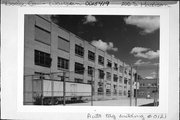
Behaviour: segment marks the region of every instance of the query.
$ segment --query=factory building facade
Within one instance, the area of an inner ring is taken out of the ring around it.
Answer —
[[[100,98],[109,99],[118,99],[122,97],[128,97],[128,91],[130,90],[130,86],[131,78],[134,85],[136,70],[132,68],[128,65],[112,55],[110,55],[106,52],[99,49],[88,42],[84,40],[72,33],[62,28],[51,21],[50,16],[46,15],[25,15],[24,28],[24,79],[24,103],[31,103],[33,100],[33,90],[40,91],[41,84],[37,82],[32,82],[32,78],[26,76],[42,74],[55,73],[51,79],[62,80],[62,73],[65,73],[65,81],[69,81],[79,83],[93,84],[93,89],[94,99],[97,100]],[[133,92],[135,88],[133,84]]]

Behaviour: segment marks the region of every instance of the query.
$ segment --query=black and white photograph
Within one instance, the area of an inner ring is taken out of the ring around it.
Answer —
[[[164,3],[158,2],[147,3],[139,1],[137,4],[128,2],[120,2],[112,3],[112,1],[106,1],[108,5],[101,6],[99,1],[95,7],[96,2],[90,1],[88,5],[84,3],[78,4],[73,4],[69,2],[65,2],[57,4],[36,4],[31,2],[28,4],[19,4],[23,1],[19,1],[15,4],[14,2],[2,4],[1,35],[1,94],[1,109],[0,113],[2,119],[40,119],[44,120],[48,119],[59,120],[118,120],[132,119],[139,120],[176,120],[179,116],[179,29],[179,6],[175,3],[164,5]]]
[[[159,102],[159,57],[160,51],[159,47],[160,39],[160,16],[150,15],[49,15],[35,14],[31,15],[25,14],[24,17],[24,93],[24,105],[56,105],[79,106],[158,106]]]

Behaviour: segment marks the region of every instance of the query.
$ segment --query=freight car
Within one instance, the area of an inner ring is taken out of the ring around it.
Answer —
[[[66,81],[64,85],[63,81],[61,80],[55,80],[47,79],[43,77],[43,78],[38,79],[34,79],[34,93],[36,93],[36,97],[38,92],[38,96],[40,96],[41,102],[41,104],[47,105],[58,104],[62,104],[64,99],[64,86],[65,84],[65,99],[66,103],[70,103],[83,102],[89,99],[90,99],[91,93],[91,84],[83,83],[78,83],[70,81]],[[42,87],[38,90],[36,89],[35,91],[35,86],[40,86]],[[37,85],[38,84],[40,85]]]

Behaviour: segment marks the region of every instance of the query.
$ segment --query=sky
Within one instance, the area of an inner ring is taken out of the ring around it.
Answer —
[[[54,23],[55,23],[73,33],[85,40],[89,42],[98,48],[108,53],[113,55],[118,58],[122,61],[137,68],[138,73],[143,77],[150,78],[154,78],[156,75],[158,69],[157,68],[159,61],[159,42],[160,38],[159,31],[160,31],[159,27],[160,25],[159,20],[159,16],[140,16],[132,15],[134,16],[126,15],[52,15],[51,17]]]

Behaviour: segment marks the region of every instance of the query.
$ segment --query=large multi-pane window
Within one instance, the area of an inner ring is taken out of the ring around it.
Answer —
[[[104,57],[103,57],[99,55],[98,58],[98,63],[102,65],[104,65]]]
[[[117,85],[113,85],[113,94],[116,95],[117,95]]]
[[[93,74],[94,68],[90,66],[88,66],[88,74],[89,76],[93,76]]]
[[[51,61],[50,54],[46,53],[41,51],[35,50],[34,58],[36,59],[34,59],[35,65],[39,65],[45,67],[50,67],[51,65]]]
[[[50,40],[51,36],[50,32],[40,27],[36,26],[35,27],[35,40],[46,44],[49,45],[50,45]]]
[[[106,79],[111,81],[111,74],[112,73],[108,72],[106,74]]]
[[[99,69],[98,72],[99,70],[99,78],[102,79],[103,79],[105,74],[104,75],[104,71]]]
[[[84,68],[83,64],[75,62],[75,73],[80,74],[84,74]]]
[[[121,80],[123,79],[122,76],[119,76],[119,83],[120,83],[124,82]]]
[[[127,78],[124,78],[124,84],[127,84],[128,81]]]
[[[114,70],[118,71],[116,70],[118,70],[118,66],[117,63],[114,63]]]
[[[111,84],[107,83],[106,86],[106,95],[111,95]]]
[[[88,59],[92,61],[95,61],[95,53],[91,51],[88,51]]]
[[[122,96],[123,94],[123,89],[122,85],[119,85],[119,95]]]
[[[58,37],[58,49],[65,50],[63,51],[69,52],[70,50],[70,42],[67,40],[61,37]]]
[[[109,60],[107,60],[107,67],[111,68],[112,66],[112,62]]]
[[[129,76],[131,76],[131,71],[132,73],[131,69],[129,72]]]
[[[58,64],[57,65],[58,69],[69,69],[69,60],[68,60],[64,58],[58,57]]]
[[[117,82],[118,78],[118,77],[115,73],[113,76],[113,81],[116,82]]]
[[[82,57],[84,56],[84,48],[83,47],[76,44],[75,47],[75,54]]]

